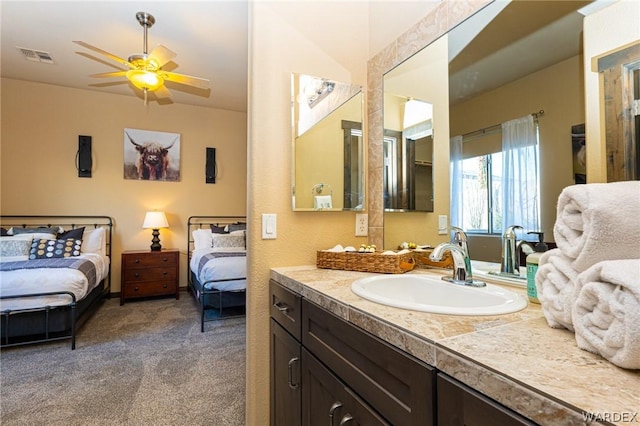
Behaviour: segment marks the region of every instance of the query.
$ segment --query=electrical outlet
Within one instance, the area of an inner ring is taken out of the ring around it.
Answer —
[[[368,236],[368,214],[364,213],[360,214],[356,214],[356,219],[355,236]]]

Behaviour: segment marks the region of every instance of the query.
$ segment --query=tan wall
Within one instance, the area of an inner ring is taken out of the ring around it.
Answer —
[[[564,187],[574,184],[571,136],[571,126],[585,122],[584,103],[582,57],[576,56],[470,100],[451,107],[451,135],[459,135],[497,124],[541,110],[546,111],[539,119],[541,191],[541,222],[546,241],[553,241],[552,229],[555,222],[557,198]],[[491,141],[498,141],[498,150],[500,150],[500,135],[496,137],[477,138],[465,143],[463,149],[465,153],[474,150],[474,146]]]
[[[166,211],[170,227],[160,231],[161,245],[166,248],[181,249],[180,286],[186,286],[187,273],[186,256],[186,221],[190,215],[246,215],[246,146],[247,134],[245,113],[182,105],[159,106],[151,101],[146,108],[136,96],[121,96],[2,78],[1,177],[1,214],[109,215],[115,221],[112,263],[112,292],[120,291],[120,252],[129,249],[149,249],[152,231],[141,228],[146,210],[156,209]],[[124,127],[181,134],[181,181],[175,182],[124,180],[123,173]],[[78,178],[74,158],[78,147],[78,135],[92,135],[93,172],[91,178]],[[205,184],[205,147],[217,147],[218,177],[216,184]]]
[[[249,181],[248,200],[251,227],[248,236],[248,251],[249,273],[247,331],[247,425],[263,425],[269,422],[269,310],[268,292],[269,272],[271,267],[311,264],[315,264],[316,250],[328,248],[340,243],[357,246],[367,241],[366,237],[355,237],[355,212],[293,212],[291,208],[291,134],[290,75],[293,71],[365,86],[367,43],[366,4],[355,2],[341,4],[339,8],[327,8],[325,2],[252,2],[250,8],[249,129]],[[260,232],[261,216],[265,213],[277,213],[277,240],[262,240]],[[322,30],[308,22],[317,22],[322,21]],[[322,38],[326,49],[311,37]],[[336,43],[328,43],[323,37],[336,38]],[[350,55],[342,56],[337,53],[349,51]]]

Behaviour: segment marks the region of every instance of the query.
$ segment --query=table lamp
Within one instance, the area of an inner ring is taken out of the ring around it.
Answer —
[[[143,224],[143,229],[152,229],[152,237],[153,235],[152,243],[150,247],[152,251],[160,251],[162,247],[161,246],[159,236],[159,228],[168,228],[169,226],[168,222],[164,213],[159,211],[151,211],[146,213],[145,218]]]

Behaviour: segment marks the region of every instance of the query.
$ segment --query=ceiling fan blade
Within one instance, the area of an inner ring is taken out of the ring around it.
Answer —
[[[126,60],[110,53],[101,49],[91,45],[82,41],[72,41],[75,43],[86,48],[103,55],[107,57],[112,60],[122,64],[130,68],[134,68],[132,64]]]
[[[209,80],[207,79],[190,76],[182,74],[175,73],[169,72],[162,72],[163,78],[169,81],[177,83],[182,84],[193,86],[202,89],[209,89]]]
[[[171,98],[171,94],[169,90],[165,87],[164,86],[160,86],[159,88],[153,91],[153,92],[158,99],[169,98]]]
[[[99,78],[120,77],[126,76],[127,71],[123,70],[124,71],[118,71],[101,73],[97,74],[90,75],[90,77]]]
[[[158,67],[161,67],[178,55],[169,49],[162,45],[158,45],[148,54],[148,59],[156,62]]]

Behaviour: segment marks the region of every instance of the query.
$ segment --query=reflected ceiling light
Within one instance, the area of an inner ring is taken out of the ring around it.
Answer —
[[[433,115],[433,105],[430,103],[409,98],[409,99],[405,104],[403,122],[403,128],[406,129],[415,125],[432,119]]]
[[[310,84],[306,86],[304,91],[306,98],[307,103],[310,108],[312,108],[329,95],[333,91],[335,87],[335,83],[324,79],[314,79]]]

